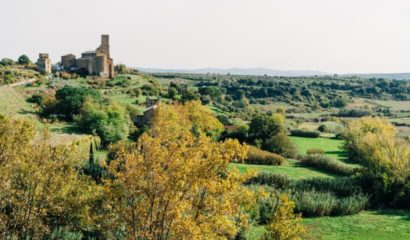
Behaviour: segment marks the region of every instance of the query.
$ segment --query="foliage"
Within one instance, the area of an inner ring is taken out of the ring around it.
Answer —
[[[259,144],[262,149],[279,154],[282,154],[288,157],[292,157],[295,152],[294,146],[288,138],[286,133],[284,131],[284,122],[285,118],[281,113],[276,113],[271,116],[263,115],[258,115],[253,118],[249,124],[248,137],[247,141],[252,143],[258,146]]]
[[[36,135],[35,127],[26,120],[15,120],[3,117],[0,121],[0,237],[7,239],[44,239],[55,230],[62,227],[66,227],[74,231],[80,231],[85,227],[91,225],[90,211],[91,203],[100,193],[99,188],[82,175],[79,170],[82,163],[76,144],[63,146],[50,146],[47,132]]]
[[[316,131],[312,131],[300,129],[295,129],[291,130],[291,135],[294,136],[303,137],[314,138],[318,138],[320,136],[320,132]]]
[[[312,154],[316,154],[323,155],[325,153],[323,149],[317,148],[309,148],[306,152],[306,154],[310,155]]]
[[[5,66],[10,66],[15,64],[13,60],[8,58],[3,58],[2,60],[1,58],[0,65]]]
[[[116,142],[121,140],[125,140],[129,136],[130,130],[131,122],[128,114],[125,109],[121,106],[113,102],[107,102],[105,101],[97,102],[90,100],[86,100],[82,107],[81,112],[76,122],[79,128],[85,133],[98,135],[102,139],[103,144],[107,144]]]
[[[266,151],[260,149],[254,146],[249,146],[247,157],[245,160],[245,163],[252,164],[276,165],[280,165],[284,163],[286,160],[285,158],[279,155]]]
[[[243,159],[246,155],[246,147],[240,145],[238,141],[230,140],[221,143],[213,141],[201,132],[197,134],[191,130],[200,117],[197,112],[193,112],[190,105],[175,107],[160,106],[154,117],[151,128],[139,138],[132,151],[126,151],[124,147],[117,147],[117,158],[109,163],[109,172],[115,177],[106,181],[107,209],[109,229],[117,229],[124,226],[127,238],[158,239],[225,239],[234,237],[244,223],[244,215],[241,214],[242,210],[252,198],[250,192],[240,185],[245,180],[245,176],[228,170],[228,162]],[[196,123],[202,129],[207,129],[207,126]],[[180,112],[191,112],[191,117],[187,114],[180,114]]]
[[[301,215],[293,213],[295,205],[286,195],[279,195],[279,205],[267,227],[267,231],[262,238],[264,240],[272,240],[270,239],[279,240],[297,240],[301,239],[300,236],[305,230],[301,224]]]
[[[367,189],[373,193],[373,204],[386,204],[392,206],[401,206],[410,208],[408,200],[410,198],[408,181],[410,180],[410,148],[408,140],[398,139],[395,135],[396,131],[394,127],[384,119],[367,117],[349,123],[345,134],[346,142],[346,148],[353,157],[365,167],[365,177],[368,179],[364,183]]]
[[[73,120],[75,115],[79,114],[87,98],[98,99],[100,96],[98,92],[92,89],[88,89],[83,87],[77,87],[66,86],[56,91],[56,101],[55,105],[51,105],[47,107],[45,111],[48,112],[60,114],[67,120]]]
[[[346,215],[355,214],[359,212],[364,210],[368,202],[368,196],[361,194],[356,194],[346,197],[340,197],[338,198],[330,192],[318,192],[314,190],[306,191],[302,190],[291,193],[290,197],[296,204],[296,210],[301,213],[305,216],[331,216]]]
[[[23,65],[28,65],[32,62],[31,61],[27,55],[21,55],[18,59],[18,64]]]

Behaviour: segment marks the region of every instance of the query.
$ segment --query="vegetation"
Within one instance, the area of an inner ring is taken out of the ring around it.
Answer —
[[[292,137],[293,136],[304,137],[312,138],[316,138],[320,136],[320,132],[316,131],[310,131],[299,129],[295,129],[291,130],[291,132]]]
[[[343,229],[352,230],[352,238],[363,237],[363,233],[347,223],[347,219],[360,223],[362,216],[374,216],[366,210],[409,207],[409,144],[405,125],[396,128],[386,119],[374,117],[356,118],[360,116],[384,116],[402,122],[410,115],[405,107],[408,85],[405,81],[332,76],[291,78],[287,77],[175,74],[144,74],[123,65],[116,66],[116,71],[121,73],[111,80],[94,77],[63,76],[56,72],[59,78],[45,79],[29,64],[19,64],[7,58],[0,62],[0,84],[8,84],[33,78],[40,80],[34,84],[16,87],[4,86],[0,87],[0,113],[13,116],[1,119],[0,143],[6,148],[0,162],[0,194],[0,225],[5,239],[124,239],[133,238],[156,239],[242,239],[251,235],[254,239],[337,239],[340,235],[349,236]],[[145,110],[146,99],[151,97],[159,100],[151,124],[135,127],[132,121]],[[378,220],[389,227],[396,218],[398,226],[408,228],[398,210],[394,219],[386,215]],[[341,221],[332,234],[325,229],[323,219]],[[406,238],[406,231],[391,233],[393,239]],[[246,230],[250,224],[257,232],[251,234]],[[302,236],[302,225],[308,231]]]
[[[253,146],[249,146],[249,147],[246,159],[245,158],[245,163],[250,164],[274,165],[282,165],[286,160],[285,158],[279,155],[266,151],[257,148],[257,147]]]

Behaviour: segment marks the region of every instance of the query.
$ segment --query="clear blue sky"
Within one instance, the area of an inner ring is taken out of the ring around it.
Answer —
[[[78,55],[85,50],[92,50],[98,46],[100,33],[107,33],[111,35],[111,47],[114,60],[131,66],[156,68],[247,67],[264,67],[283,70],[317,70],[340,73],[357,72],[410,72],[410,1],[406,0],[226,0],[74,0],[67,1],[52,0],[3,0],[0,5],[2,10],[0,16],[0,58],[5,57],[17,58],[21,53],[26,53],[32,58],[36,58],[39,52],[49,52],[53,61],[59,61],[61,54],[72,53]]]

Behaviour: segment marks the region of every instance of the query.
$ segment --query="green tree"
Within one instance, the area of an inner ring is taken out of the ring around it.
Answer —
[[[56,91],[56,103],[55,112],[64,116],[66,120],[73,120],[75,115],[79,114],[87,98],[100,99],[100,94],[95,90],[82,87],[76,87],[66,86]]]
[[[32,62],[31,61],[27,55],[21,55],[18,59],[18,64],[23,65],[28,65]]]
[[[7,58],[3,58],[0,62],[0,65],[7,66],[13,65],[14,63],[15,62],[11,59]]]
[[[78,119],[76,122],[80,129],[86,133],[98,135],[100,137],[103,144],[107,144],[116,142],[127,138],[130,132],[131,121],[130,120],[129,115],[123,107],[119,105],[109,101],[102,101],[96,102],[90,99],[85,102]]]

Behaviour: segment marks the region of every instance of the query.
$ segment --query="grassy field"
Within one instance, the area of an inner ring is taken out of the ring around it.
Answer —
[[[20,116],[24,115],[31,114],[34,110],[29,103],[27,103],[23,96],[13,88],[11,87],[6,86],[2,86],[1,88],[0,86],[0,114],[12,116]]]
[[[333,139],[329,138],[313,138],[295,137],[291,136],[290,138],[295,145],[299,154],[306,154],[307,149],[315,148],[319,148],[325,151],[325,155],[329,157],[335,158],[340,160],[344,160],[346,159],[346,155],[342,148],[344,141],[342,140]]]
[[[350,216],[332,217],[308,218],[303,219],[303,224],[307,230],[302,239],[311,240],[343,240],[347,239],[352,240],[371,240],[375,239],[380,240],[405,240],[410,239],[410,211],[383,211],[379,212],[373,211],[364,211],[362,213]],[[264,226],[254,226],[249,229],[246,234],[246,238],[249,240],[259,240],[265,231]]]
[[[236,167],[240,172],[245,172],[251,170],[261,172],[278,173],[283,174],[295,179],[300,179],[316,177],[332,177],[332,175],[318,170],[313,168],[301,167],[298,161],[292,160],[288,160],[290,161],[286,164],[279,166],[256,165],[246,164],[241,164],[237,163],[232,165],[232,167]]]

